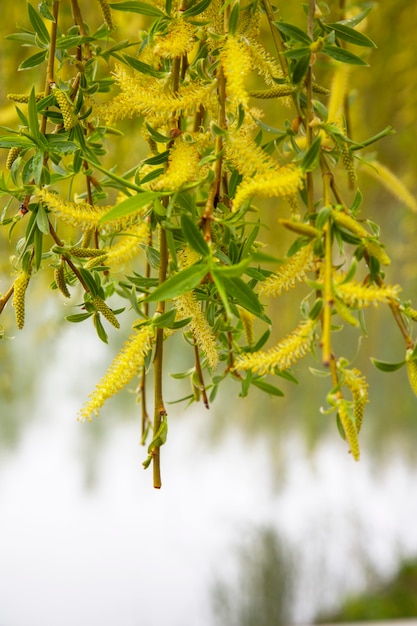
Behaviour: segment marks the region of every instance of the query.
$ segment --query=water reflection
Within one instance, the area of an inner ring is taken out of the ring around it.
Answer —
[[[249,599],[243,604],[240,588],[260,596],[262,575],[292,588],[291,601],[282,614],[290,622],[307,623],[320,611],[335,609],[344,593],[363,587],[370,571],[389,574],[396,569],[398,557],[417,553],[417,499],[413,497],[417,471],[393,454],[388,465],[375,464],[365,449],[360,464],[354,464],[336,433],[322,438],[311,456],[301,435],[270,429],[267,437],[249,437],[236,424],[235,414],[245,422],[245,411],[257,411],[242,401],[238,411],[227,412],[229,426],[213,447],[211,434],[214,414],[196,406],[187,411],[175,405],[171,407],[169,440],[163,451],[163,491],[152,490],[150,474],[140,467],[145,454],[140,444],[140,424],[132,397],[111,401],[99,421],[81,425],[74,420],[77,411],[111,359],[107,350],[87,331],[80,336],[80,327],[68,329],[62,339],[53,345],[50,367],[34,380],[35,396],[24,396],[11,412],[21,425],[14,452],[2,461],[0,476],[1,529],[0,540],[0,602],[2,623],[9,625],[64,626],[76,624],[174,626],[188,624],[207,626],[218,623],[213,588],[223,588],[229,608],[230,623],[252,623],[239,621],[242,608],[259,611],[261,605]],[[277,571],[262,558],[269,555],[279,564],[280,553],[286,555]],[[26,423],[19,413],[31,404],[31,420]],[[275,467],[270,451],[280,449],[280,464]],[[247,560],[237,557],[236,548],[242,549]],[[258,569],[258,578],[251,576]]]

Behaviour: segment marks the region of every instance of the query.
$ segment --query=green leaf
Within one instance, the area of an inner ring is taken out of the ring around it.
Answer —
[[[114,207],[101,218],[101,223],[105,223],[109,221],[121,218],[136,212],[141,208],[150,203],[155,199],[161,196],[163,194],[156,192],[146,191],[132,196],[121,202]]]
[[[210,254],[210,250],[201,232],[194,223],[192,219],[187,215],[182,215],[181,221],[182,231],[185,239],[190,246],[201,255],[205,257]]]
[[[48,46],[50,41],[49,33],[43,21],[37,12],[29,2],[28,4],[28,12],[30,21],[41,44]]]
[[[368,66],[368,63],[361,58],[349,51],[345,49],[336,46],[328,45],[324,45],[323,52],[332,58],[343,63],[358,65],[363,66]]]
[[[25,149],[23,148],[27,148],[34,147],[34,144],[29,138],[17,135],[15,136],[3,136],[0,140],[0,148],[10,148],[15,147]]]
[[[229,21],[229,34],[233,36],[236,32],[238,24],[240,11],[240,3],[236,2],[232,8],[230,12]]]
[[[232,296],[236,300],[238,304],[252,313],[256,316],[265,319],[263,308],[257,296],[254,292],[241,278],[237,277],[229,278],[225,276],[216,268],[210,271],[214,279],[215,276],[216,282],[220,281],[224,288],[228,296]]]
[[[360,13],[351,18],[345,20],[341,20],[337,23],[342,24],[343,24],[347,26],[353,27],[360,23],[362,20],[366,18],[372,9],[372,5]]]
[[[201,0],[201,2],[198,2],[182,13],[182,16],[186,18],[191,17],[198,15],[204,11],[208,8],[211,2],[211,0]]]
[[[229,278],[240,277],[245,271],[252,260],[252,257],[247,257],[235,265],[224,265],[222,266],[216,265],[215,268],[216,273],[220,275],[224,278]]]
[[[74,314],[66,316],[65,319],[70,322],[75,323],[79,323],[91,317],[92,313],[90,312],[85,312],[87,313]]]
[[[43,205],[39,202],[37,209],[37,213],[36,217],[37,225],[38,228],[43,234],[48,235],[50,234],[50,230],[48,217]]]
[[[48,50],[44,50],[37,53],[27,58],[19,65],[18,70],[19,71],[30,69],[39,65],[44,62],[48,53]]]
[[[34,254],[35,270],[39,270],[41,264],[42,256],[43,235],[38,226],[34,232],[34,240],[33,238],[34,246]]]
[[[48,0],[41,0],[41,1],[38,6],[38,9],[41,16],[53,22],[55,21],[54,17],[50,11],[48,5]]]
[[[208,267],[207,263],[197,263],[181,271],[170,278],[156,288],[154,292],[147,297],[144,301],[159,301],[168,300],[177,297],[182,294],[191,290],[198,286],[206,275],[208,271]]]
[[[305,32],[298,27],[292,24],[278,21],[273,23],[280,31],[282,33],[288,37],[296,41],[309,45],[313,42],[312,41],[306,32]]]
[[[107,344],[108,342],[108,336],[105,330],[101,321],[100,314],[96,312],[96,313],[93,314],[93,321],[97,334],[101,341],[102,341]]]
[[[381,361],[374,358],[370,358],[374,366],[378,369],[385,372],[391,372],[395,371],[399,369],[404,365],[406,361],[405,360],[396,363]]]
[[[176,310],[177,309],[173,308],[168,311],[160,315],[156,315],[152,320],[153,326],[161,328],[171,327],[174,321],[176,316]]]
[[[152,4],[144,2],[136,1],[126,1],[128,2],[114,3],[109,4],[109,7],[115,10],[129,12],[138,13],[144,15],[155,17],[162,17],[166,14],[162,11]]]
[[[170,152],[169,150],[166,150],[155,156],[149,158],[142,162],[145,164],[150,165],[156,165],[166,163],[168,160]]]
[[[321,140],[320,136],[317,136],[304,156],[301,162],[301,167],[305,173],[306,172],[311,171],[315,169],[317,165],[319,157],[321,144]]]
[[[308,70],[310,63],[310,54],[300,57],[294,67],[292,74],[292,83],[296,84],[300,83],[303,79]]]
[[[136,70],[143,74],[158,77],[164,76],[164,72],[159,72],[155,70],[149,65],[141,61],[136,58],[126,54],[124,54],[123,57],[128,65],[129,65]]]
[[[348,42],[359,46],[375,48],[378,46],[374,43],[371,39],[365,35],[355,30],[349,26],[345,24],[339,23],[330,23],[326,24],[326,31],[328,27],[335,32],[338,38]]]
[[[282,397],[284,394],[280,389],[271,384],[259,379],[254,379],[256,380],[252,380],[252,384],[260,389],[265,392],[271,395],[278,396]]]
[[[158,143],[169,143],[171,140],[171,138],[164,135],[163,135],[155,130],[147,123],[146,122],[146,127],[152,139]]]

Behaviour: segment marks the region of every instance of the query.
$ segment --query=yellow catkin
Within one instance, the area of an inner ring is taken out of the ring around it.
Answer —
[[[246,107],[248,103],[248,94],[245,85],[245,80],[251,69],[251,58],[246,44],[242,42],[235,36],[229,35],[221,49],[220,56],[220,61],[226,80],[227,98],[236,104],[241,104]]]
[[[283,84],[284,85],[278,85],[269,89],[263,90],[253,90],[248,92],[251,97],[259,99],[270,99],[279,98],[291,95],[294,90],[292,86]]]
[[[349,282],[337,285],[336,290],[337,294],[347,306],[358,308],[365,308],[372,305],[377,306],[381,303],[388,303],[393,300],[398,300],[398,294],[401,289],[399,285],[387,285],[381,286],[373,285],[364,285],[355,281],[349,281]]]
[[[108,306],[102,298],[98,297],[92,298],[92,303],[96,310],[104,316],[107,321],[116,328],[120,328],[120,324],[113,312]]]
[[[355,461],[359,461],[360,457],[360,450],[359,446],[358,433],[354,418],[350,414],[349,407],[349,403],[342,399],[338,403],[338,413],[343,429],[345,436],[350,448],[350,450]]]
[[[225,141],[226,155],[227,159],[231,162],[238,171],[247,178],[252,177],[255,173],[259,174],[263,172],[271,172],[276,170],[277,164],[254,140],[244,128],[241,132],[228,133]]]
[[[17,277],[14,282],[13,305],[15,310],[15,314],[17,326],[20,330],[23,328],[25,319],[25,296],[26,292],[29,282],[30,278],[30,274],[26,271],[22,271]]]
[[[357,368],[343,370],[343,381],[350,391],[353,399],[353,411],[357,433],[360,432],[363,421],[364,412],[366,404],[369,402],[368,388],[368,384],[365,377],[362,374]]]
[[[249,345],[252,345],[254,342],[254,322],[255,316],[251,313],[242,307],[238,307],[240,319],[241,319],[246,340]]]
[[[353,186],[357,181],[357,175],[354,162],[351,151],[349,149],[345,141],[342,146],[342,150],[341,152],[343,165],[348,175],[349,181]]]
[[[218,362],[218,348],[214,332],[201,308],[201,305],[196,296],[193,292],[187,292],[174,299],[175,306],[179,314],[180,319],[191,318],[189,325],[198,346],[202,351],[206,357],[209,365],[212,370],[216,369]]]
[[[68,250],[69,254],[78,258],[84,258],[101,257],[104,253],[102,249],[96,248],[87,248],[74,246]]]
[[[127,216],[101,224],[100,220],[113,206],[92,206],[85,202],[78,203],[66,202],[59,195],[43,189],[37,191],[37,196],[49,209],[54,215],[64,222],[79,228],[83,231],[90,231],[98,230],[103,233],[116,233],[126,229],[137,221],[146,208]]]
[[[279,219],[279,223],[287,229],[300,235],[305,236],[312,238],[316,238],[321,235],[321,232],[317,229],[309,224],[299,221],[283,219]]]
[[[358,327],[359,323],[358,318],[354,317],[350,310],[339,298],[335,297],[334,300],[334,305],[337,313],[342,320],[348,323],[353,326]]]
[[[103,17],[107,26],[109,30],[113,30],[114,26],[111,11],[109,6],[106,0],[98,0],[99,2]]]
[[[378,260],[381,265],[390,265],[391,261],[384,249],[378,242],[370,238],[362,240],[362,242],[364,247],[368,254],[374,257]]]
[[[169,158],[168,167],[165,173],[151,185],[152,189],[159,190],[163,189],[175,191],[180,189],[183,185],[194,180],[197,176],[198,170],[199,155],[195,144],[180,141],[174,145],[171,149]]]
[[[394,195],[409,208],[413,211],[417,213],[417,201],[404,184],[392,171],[378,161],[374,160],[366,163],[367,167],[363,167],[363,171],[377,179]]]
[[[369,232],[354,218],[343,211],[332,210],[332,216],[336,223],[344,227],[355,235],[360,238],[365,238],[369,237]]]
[[[294,363],[305,356],[309,352],[314,327],[316,322],[309,319],[299,324],[297,328],[290,333],[275,346],[267,351],[260,351],[252,353],[243,354],[236,356],[234,370],[251,370],[262,375],[273,372],[275,368],[281,371],[287,369]]]
[[[408,379],[412,390],[417,397],[417,359],[412,357],[412,350],[408,350],[406,354],[406,364]]]
[[[277,197],[283,197],[293,195],[302,187],[303,181],[303,175],[300,169],[289,166],[285,166],[261,174],[253,178],[247,178],[242,181],[237,190],[233,203],[233,211],[238,210],[244,203],[255,195],[266,198]]]
[[[167,116],[182,114],[193,114],[203,102],[206,108],[210,108],[215,96],[213,85],[195,83],[187,85],[180,85],[178,91],[174,94],[166,90],[166,81],[136,72],[132,72],[121,66],[116,66],[114,74],[116,81],[122,92],[112,100],[96,108],[95,113],[109,123],[119,119],[131,118],[136,115],[156,116],[162,126]],[[151,120],[154,127],[158,125],[155,120]]]
[[[69,100],[64,92],[58,88],[54,88],[53,91],[56,101],[60,109],[62,114],[64,127],[66,131],[68,131],[75,127],[78,123],[78,119],[74,112],[74,106]]]
[[[68,289],[67,284],[65,278],[65,272],[64,263],[61,261],[54,271],[54,277],[57,287],[64,297],[68,298],[72,297]]]
[[[98,265],[107,265],[114,269],[128,262],[136,257],[141,252],[141,244],[149,242],[149,225],[145,222],[141,222],[136,226],[129,229],[129,232],[124,233],[119,241],[110,247],[100,249],[101,255],[90,259],[85,266],[88,268],[92,268]]]
[[[347,91],[348,81],[350,70],[349,66],[343,63],[339,63],[336,68],[333,76],[328,104],[328,122],[335,123],[339,122],[343,114],[345,98]]]
[[[29,101],[29,95],[25,94],[18,94],[10,93],[12,94],[7,94],[7,98],[15,102],[22,103],[28,103]],[[45,92],[40,92],[36,94],[35,95],[35,99],[37,103],[39,101],[45,97]]]
[[[113,396],[118,394],[139,372],[144,363],[145,358],[151,348],[154,332],[152,326],[143,326],[131,334],[103,377],[97,385],[95,389],[89,397],[88,401],[80,411],[78,416],[79,421],[91,421],[93,415],[97,415],[107,400]]]
[[[8,155],[6,161],[6,167],[9,171],[11,169],[13,164],[19,155],[22,149],[17,147],[13,147],[9,149]]]
[[[180,57],[190,52],[194,46],[195,28],[194,26],[180,17],[178,17],[171,21],[167,31],[163,36],[159,36],[155,38],[153,51],[155,55],[157,55],[163,58],[171,58]]]
[[[313,245],[309,244],[301,249],[292,256],[287,259],[276,271],[259,284],[259,294],[267,297],[280,295],[283,290],[288,291],[295,286],[297,281],[302,282],[306,277],[306,272],[312,269],[314,264]]]

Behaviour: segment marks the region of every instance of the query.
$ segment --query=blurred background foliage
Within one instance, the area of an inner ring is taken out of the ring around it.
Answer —
[[[366,33],[379,46],[369,54],[369,68],[353,68],[351,74],[352,130],[354,139],[370,137],[391,123],[396,132],[374,146],[379,161],[385,164],[406,183],[413,194],[417,194],[417,66],[415,62],[415,34],[417,30],[417,11],[414,3],[407,0],[383,0],[372,3],[374,8],[367,19]],[[361,351],[357,360],[358,334],[355,329],[348,333],[337,349],[367,375],[370,386],[370,403],[362,433],[363,455],[371,455],[375,462],[383,462],[399,449],[413,463],[417,441],[416,399],[409,387],[405,369],[387,375],[371,367],[370,357],[397,362],[404,358],[403,342],[387,308],[367,311],[368,337],[361,339]],[[304,360],[296,369],[299,386],[283,380],[279,385],[285,393],[285,398],[270,398],[255,389],[249,398],[235,401],[240,386],[231,384],[220,391],[218,401],[205,425],[205,434],[213,446],[229,427],[239,427],[248,439],[267,437],[277,477],[281,475],[286,460],[285,439],[293,432],[300,433],[312,451],[322,437],[335,432],[334,416],[323,416],[317,408],[325,404],[329,380],[311,377]],[[13,449],[32,417],[31,407],[36,400],[40,373],[49,360],[55,340],[66,324],[63,320],[68,311],[49,289],[49,279],[45,276],[44,283],[35,280],[28,295],[26,329],[17,335],[10,304],[2,316],[6,337],[0,345],[0,448]],[[289,573],[289,559],[276,535],[269,528],[261,530],[252,547],[243,546],[238,560],[241,564],[240,593],[219,583],[213,591],[214,603],[221,624],[285,624],[293,579]],[[404,299],[410,298],[417,307],[417,216],[372,179],[360,172],[360,188],[364,196],[362,214],[378,223],[392,261],[387,271],[387,282],[402,284]],[[13,127],[17,123],[13,104],[7,100],[7,93],[28,92],[33,84],[42,91],[44,78],[39,69],[17,72],[18,65],[29,52],[3,37],[28,24],[25,1],[17,0],[8,4],[0,22],[0,124]],[[408,564],[400,571],[396,580],[377,593],[348,601],[342,611],[332,620],[416,616],[416,564]],[[132,400],[131,394],[121,394],[92,429],[83,429],[88,484],[93,482],[95,452],[109,435],[112,425],[119,418],[137,419],[133,410],[123,411]],[[129,154],[143,147],[135,144],[130,121],[123,126],[130,131],[109,148],[109,164],[117,160],[121,169],[129,167]],[[280,337],[293,325],[299,294],[287,294],[274,305],[271,315],[281,320]],[[277,212],[265,201],[263,218],[269,229],[270,251],[278,255],[286,253],[291,237],[277,241]],[[0,229],[0,291],[5,292],[10,283],[10,256],[13,252],[7,237],[7,228]],[[142,25],[139,17],[119,12],[115,37],[135,39]],[[304,26],[304,14],[299,3],[282,3],[282,19]],[[80,2],[86,21],[96,28],[103,22],[98,2]],[[266,118],[276,127],[293,116],[293,111],[270,103]],[[177,372],[188,367],[179,351],[174,348],[169,356],[168,370]],[[114,354],[123,339],[113,334],[108,350]],[[169,391],[172,401],[189,393],[189,389]],[[70,21],[69,3],[62,2],[62,19]],[[399,616],[393,609],[390,597],[403,608]],[[325,73],[319,76],[321,84],[329,84],[330,76]],[[110,362],[101,345],[96,345],[104,360]],[[410,612],[402,594],[409,590]],[[337,10],[338,2],[330,0],[331,10]],[[344,193],[349,197],[347,181],[343,181]],[[261,35],[266,42],[270,33],[265,29]],[[83,354],[85,348],[80,342],[80,361]],[[0,167],[4,170],[5,152]],[[340,454],[346,453],[341,443]],[[322,71],[318,62],[317,75]]]

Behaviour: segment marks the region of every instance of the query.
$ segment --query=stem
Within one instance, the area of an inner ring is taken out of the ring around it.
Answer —
[[[153,433],[157,433],[160,427],[162,420],[167,414],[164,406],[163,395],[163,383],[162,379],[163,369],[163,352],[164,328],[156,328],[156,344],[154,360],[154,414]],[[160,230],[159,240],[160,255],[159,278],[159,284],[165,283],[168,264],[168,250],[166,234],[162,227]],[[156,446],[152,451],[153,463],[153,480],[154,488],[161,489],[160,456],[160,447]],[[158,301],[155,313],[163,314],[165,310],[165,301]]]
[[[205,407],[208,409],[210,408],[209,405],[204,379],[200,361],[199,353],[198,348],[195,337],[193,337],[194,350],[195,356],[195,365],[200,385],[199,391],[201,391]]]
[[[49,54],[45,85],[45,96],[49,95],[51,89],[51,85],[54,81],[54,66],[56,47],[56,43],[58,28],[58,16],[60,3],[59,0],[53,2],[52,8],[52,12],[54,19],[51,26],[50,41]],[[47,123],[47,117],[45,114],[42,118],[41,123],[40,132],[45,135]]]
[[[332,234],[329,220],[324,229],[325,246],[324,269],[324,306],[322,320],[322,361],[325,366],[329,366],[334,357],[331,346],[331,318],[334,299],[333,300],[332,281],[333,266],[332,255]],[[331,172],[323,172],[324,197],[323,200],[324,206],[330,205],[330,190]]]
[[[14,289],[14,282],[9,288],[7,292],[0,298],[0,312],[1,314],[11,296],[13,295]]]

